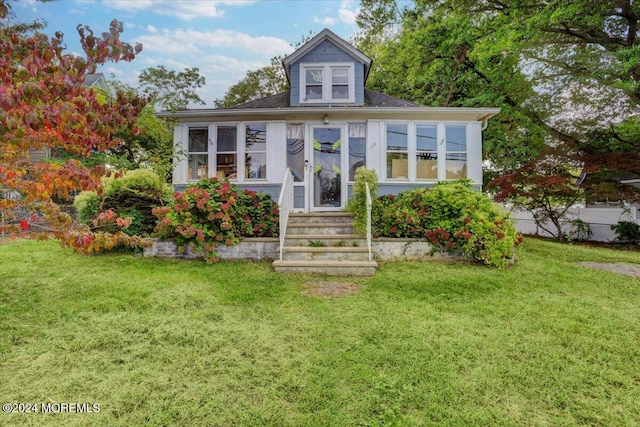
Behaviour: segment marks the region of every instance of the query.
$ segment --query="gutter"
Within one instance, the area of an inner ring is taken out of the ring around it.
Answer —
[[[164,111],[156,114],[160,118],[206,118],[251,115],[278,116],[291,114],[306,115],[339,114],[370,113],[396,115],[401,114],[433,114],[442,115],[459,114],[475,116],[475,120],[483,122],[483,131],[487,127],[489,119],[500,112],[501,108],[477,108],[455,107],[333,107],[297,107],[275,108],[231,109],[208,109],[186,110],[175,112]]]

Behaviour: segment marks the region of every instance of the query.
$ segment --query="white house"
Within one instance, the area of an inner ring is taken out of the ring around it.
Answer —
[[[482,184],[482,132],[490,118],[500,111],[496,108],[451,108],[423,107],[411,102],[364,89],[372,63],[371,59],[326,28],[282,61],[290,86],[290,91],[224,109],[191,109],[168,114],[176,120],[174,143],[182,154],[175,161],[173,183],[179,190],[192,182],[208,177],[229,178],[241,188],[267,191],[277,198],[288,166],[294,177],[294,208],[301,211],[335,211],[344,208],[350,194],[356,168],[362,165],[377,171],[381,194],[394,194],[413,187],[428,187],[439,181],[469,178],[478,189]]]

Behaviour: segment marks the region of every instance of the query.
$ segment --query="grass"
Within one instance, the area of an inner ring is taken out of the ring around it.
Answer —
[[[313,277],[276,275],[266,263],[222,263],[210,265],[198,262],[138,258],[130,255],[80,256],[59,248],[55,243],[24,241],[0,245],[0,402],[100,403],[100,412],[87,414],[0,414],[0,425],[85,425],[90,426],[179,425],[238,425],[309,426],[392,425],[518,426],[577,425],[640,425],[640,282],[634,278],[576,266],[577,260],[640,263],[640,253],[556,244],[529,238],[519,251],[517,264],[506,270],[439,263],[388,263],[372,278],[354,280],[362,285],[358,294],[337,298],[314,298],[301,295],[302,285]]]

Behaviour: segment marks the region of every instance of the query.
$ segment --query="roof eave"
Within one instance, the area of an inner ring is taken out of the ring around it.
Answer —
[[[187,110],[175,112],[164,111],[156,114],[161,118],[175,118],[179,119],[200,118],[221,118],[233,116],[252,115],[262,115],[266,117],[279,116],[290,114],[300,115],[335,114],[364,113],[387,114],[391,116],[404,114],[408,115],[415,114],[446,115],[469,115],[477,121],[486,121],[500,112],[500,108],[476,108],[454,107],[337,107],[327,106],[325,107],[297,107],[275,108],[229,109],[209,109]]]

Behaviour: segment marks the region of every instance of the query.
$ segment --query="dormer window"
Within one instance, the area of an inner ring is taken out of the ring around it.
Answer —
[[[354,69],[353,64],[336,63],[332,64],[306,64],[302,63],[300,67],[301,82],[300,83],[300,104],[309,103],[355,102],[354,74]]]

